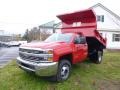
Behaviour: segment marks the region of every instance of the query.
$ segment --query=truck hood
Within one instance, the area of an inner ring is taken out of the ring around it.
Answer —
[[[28,43],[20,46],[22,47],[35,48],[48,49],[54,49],[60,47],[62,47],[68,44],[64,42],[38,42],[34,43]]]

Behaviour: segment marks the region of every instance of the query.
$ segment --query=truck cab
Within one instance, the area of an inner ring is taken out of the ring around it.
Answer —
[[[101,63],[103,54],[103,50],[106,46],[106,42],[100,35],[97,31],[96,28],[96,19],[94,14],[92,10],[85,10],[83,11],[67,14],[57,16],[62,21],[62,25],[63,24],[61,29],[62,33],[57,33],[53,34],[44,41],[43,42],[31,43],[25,44],[20,46],[19,51],[19,56],[17,59],[17,63],[20,68],[24,70],[29,72],[33,72],[38,75],[41,76],[52,76],[52,80],[57,81],[63,81],[67,79],[70,75],[72,65],[85,60],[88,58],[92,61],[98,64],[99,63]],[[81,20],[81,26],[78,26],[80,25],[74,27],[72,26],[74,22],[80,22]]]

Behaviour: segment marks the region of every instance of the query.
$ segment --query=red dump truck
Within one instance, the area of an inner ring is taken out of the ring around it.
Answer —
[[[63,33],[57,33],[53,34],[44,41],[42,42],[33,43],[29,43],[24,45],[21,45],[19,49],[19,56],[17,59],[17,63],[19,67],[26,71],[33,72],[37,75],[42,76],[52,76],[53,80],[58,81],[62,81],[66,80],[69,76],[71,71],[71,67],[72,65],[83,61],[87,58],[88,58],[93,62],[98,64],[101,63],[103,54],[103,49],[107,48],[106,47],[106,41],[99,33],[96,29],[97,29],[96,17],[94,13],[91,9],[87,9],[89,10],[86,10],[70,13],[56,16],[62,21],[62,25],[61,32]]]

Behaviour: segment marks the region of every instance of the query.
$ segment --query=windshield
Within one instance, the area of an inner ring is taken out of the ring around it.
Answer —
[[[71,39],[72,35],[71,33],[66,33],[68,34],[54,34],[49,37],[44,41],[46,42],[65,42],[69,43]]]

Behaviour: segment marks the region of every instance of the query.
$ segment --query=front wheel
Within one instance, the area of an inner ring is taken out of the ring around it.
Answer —
[[[67,80],[70,75],[71,69],[71,65],[70,61],[66,60],[61,60],[59,63],[57,74],[54,76],[54,81],[58,81],[58,82],[62,81]]]

